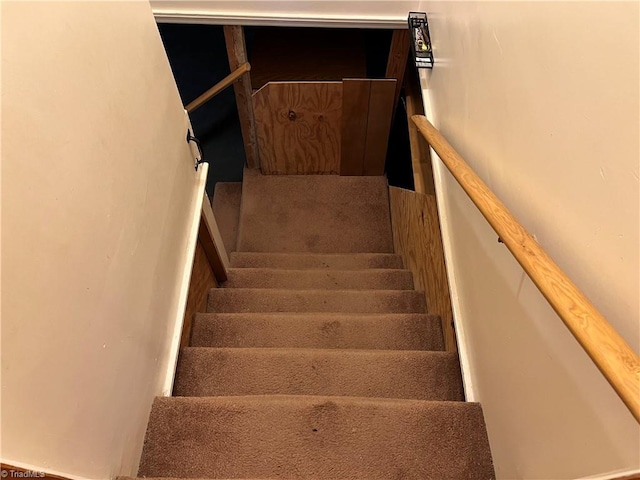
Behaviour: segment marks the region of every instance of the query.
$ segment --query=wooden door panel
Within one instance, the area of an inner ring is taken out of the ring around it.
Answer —
[[[271,82],[253,94],[253,99],[261,170],[263,174],[331,174],[352,175],[383,175],[395,95],[396,83],[394,79],[371,80],[367,79],[346,79],[341,82]]]
[[[337,174],[339,170],[341,131],[342,101],[342,82],[272,82],[253,94],[261,169],[264,174]]]

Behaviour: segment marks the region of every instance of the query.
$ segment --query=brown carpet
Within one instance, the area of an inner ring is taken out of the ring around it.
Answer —
[[[326,269],[322,270],[298,270],[243,268],[238,269],[233,268],[228,271],[228,280],[223,286],[229,288],[257,288],[290,289],[300,290],[305,289],[354,290],[378,289],[399,290],[408,290],[413,289],[413,280],[411,272],[404,270],[385,269],[352,271]]]
[[[324,314],[312,313],[295,314],[271,313],[227,313],[223,314],[196,314],[192,327],[190,345],[198,347],[297,348],[412,350],[427,350],[438,351],[444,349],[443,336],[439,317],[420,314],[344,314],[328,313]]]
[[[376,399],[348,397],[268,396],[188,398],[157,398],[152,409],[139,475],[216,478],[365,479],[373,480],[380,479],[492,479],[493,472],[481,408],[475,403]]]
[[[208,311],[217,313],[230,312],[330,312],[353,313],[426,313],[425,297],[423,292],[403,290],[307,290],[273,289],[216,288],[210,291],[208,301]]]
[[[385,480],[389,479],[488,480],[495,478],[481,405],[465,402],[458,355],[444,351],[440,317],[429,316],[424,294],[414,290],[412,276],[392,249],[386,181],[382,178],[323,176],[287,177],[264,177],[248,171],[242,186],[240,225],[237,221],[237,186],[223,186],[214,201],[224,242],[237,242],[238,251],[230,254],[229,281],[209,294],[208,311],[195,316],[189,346],[181,350],[172,397],[156,399],[152,407],[138,476],[162,478],[247,479]]]
[[[326,175],[283,176],[279,175],[263,176],[254,170],[245,170],[243,185],[243,194],[238,244],[238,251],[264,252],[367,253],[393,253],[393,244],[390,221],[387,184],[385,177],[345,177]]]
[[[212,209],[218,225],[227,254],[236,251],[240,211],[241,206],[242,186],[241,182],[218,182],[215,186],[214,194],[212,204]]]
[[[368,254],[364,253],[348,254],[301,254],[237,252],[231,254],[230,259],[231,268],[271,268],[294,269],[331,269],[346,270],[375,269],[404,269],[401,256],[393,254]]]
[[[463,397],[458,359],[456,353],[423,351],[367,350],[244,348],[190,348],[182,351],[173,395],[186,396],[273,395],[277,394],[292,395],[343,396],[462,401]]]

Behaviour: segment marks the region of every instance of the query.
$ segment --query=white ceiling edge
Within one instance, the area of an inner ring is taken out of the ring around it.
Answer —
[[[159,8],[153,8],[155,19],[159,23],[226,25],[272,26],[291,27],[355,28],[402,29],[407,28],[407,18],[394,16],[337,16],[315,15],[290,17],[281,15],[253,15],[226,13],[218,14],[207,11],[181,11]]]

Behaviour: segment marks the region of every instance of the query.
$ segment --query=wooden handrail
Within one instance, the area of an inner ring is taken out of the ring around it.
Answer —
[[[640,358],[596,308],[558,266],[481,179],[475,173],[439,132],[424,116],[414,115],[412,119],[428,142],[510,251],[617,393],[640,424]]]
[[[212,98],[223,90],[231,85],[243,75],[250,71],[251,68],[249,62],[242,64],[235,70],[219,82],[188,104],[185,108],[190,113],[194,111]]]

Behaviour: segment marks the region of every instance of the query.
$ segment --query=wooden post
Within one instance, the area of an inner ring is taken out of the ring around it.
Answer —
[[[410,33],[408,29],[394,30],[393,32],[385,78],[396,79],[396,85],[394,105],[392,117],[395,115],[397,104],[402,86],[408,56],[410,47]]]
[[[252,93],[250,74],[246,72],[234,85],[234,89],[247,161],[248,168],[259,168],[260,165],[259,160],[255,121],[253,112]],[[224,34],[231,72],[235,70],[248,61],[247,57],[243,26],[224,26]]]

